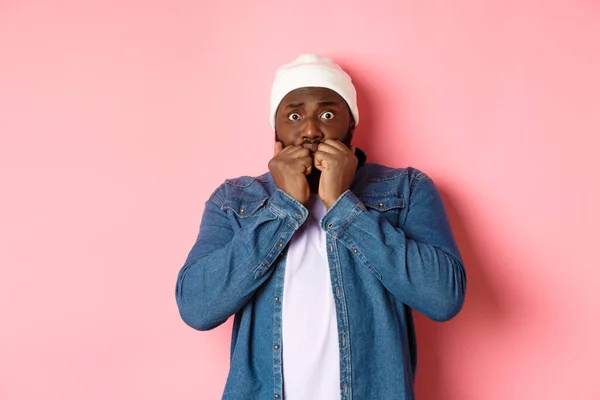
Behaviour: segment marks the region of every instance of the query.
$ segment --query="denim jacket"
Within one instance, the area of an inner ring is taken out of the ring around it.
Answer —
[[[463,304],[466,285],[466,276],[441,198],[431,179],[424,173],[412,168],[395,169],[365,162],[365,155],[358,148],[359,163],[352,186],[337,200],[320,221],[320,225],[327,233],[326,245],[338,327],[340,363],[340,391],[342,400],[414,399],[414,377],[416,366],[416,345],[412,309],[436,321],[447,321],[459,312]],[[182,319],[196,330],[210,330],[235,315],[230,352],[230,369],[222,399],[228,400],[283,399],[282,346],[282,306],[287,244],[309,215],[303,205],[276,187],[268,173],[258,177],[243,177],[225,181],[210,197],[206,203],[197,240],[178,276],[176,288],[176,299]]]

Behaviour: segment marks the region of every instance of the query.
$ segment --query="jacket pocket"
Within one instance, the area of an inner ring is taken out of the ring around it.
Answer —
[[[371,194],[365,193],[367,194],[359,194],[358,196],[368,210],[376,211],[380,213],[394,226],[399,226],[400,216],[401,213],[405,207],[405,201],[403,193],[393,193]]]
[[[253,198],[237,196],[229,196],[226,201],[222,204],[221,209],[226,210],[230,210],[240,218],[245,218],[253,215],[259,211],[263,207],[266,202],[268,198],[266,197]]]

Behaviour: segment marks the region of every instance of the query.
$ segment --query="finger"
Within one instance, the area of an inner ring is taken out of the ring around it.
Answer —
[[[283,146],[283,143],[282,145],[283,149],[280,153],[291,154],[293,153],[299,149],[299,146],[295,145],[291,145]]]
[[[312,172],[313,161],[312,157],[299,157],[297,163],[298,169],[296,170],[300,173],[308,174],[311,170]]]
[[[284,147],[284,151],[289,152],[287,153],[292,153],[301,149],[303,147],[299,145],[288,145]]]
[[[294,149],[289,152],[290,156],[293,157],[299,158],[304,157],[309,157],[311,153],[310,150],[300,145],[298,146],[294,146]]]
[[[308,149],[313,152],[315,152],[318,148],[319,143],[315,142],[305,142],[307,143],[303,143],[302,146]]]
[[[322,171],[328,167],[328,163],[329,165],[333,159],[333,156],[329,153],[324,152],[322,151],[318,151],[314,153],[314,165],[318,170]]]
[[[275,155],[285,156],[284,155],[291,158],[296,158],[301,153],[297,153],[301,150],[302,150],[301,146],[293,145],[287,145],[289,146],[285,146],[278,154]]]
[[[278,155],[283,149],[283,143],[279,141],[276,141],[274,147],[274,156]]]
[[[348,151],[349,149],[350,148],[340,141],[338,140],[328,139],[323,142],[331,146],[336,148],[341,151]]]
[[[320,143],[317,151],[320,151],[331,154],[336,154],[340,153],[341,150],[337,147],[334,146],[329,143]]]
[[[323,171],[324,169],[324,165],[322,163],[323,160],[321,159],[317,160],[316,158],[314,161],[314,168],[315,168],[320,171]]]

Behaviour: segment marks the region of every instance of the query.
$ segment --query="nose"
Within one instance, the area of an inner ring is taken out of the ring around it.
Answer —
[[[320,141],[323,137],[322,133],[319,126],[318,121],[316,121],[312,118],[307,118],[305,123],[303,135],[303,139],[306,141]]]

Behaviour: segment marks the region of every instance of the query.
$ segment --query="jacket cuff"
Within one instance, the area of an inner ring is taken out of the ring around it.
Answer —
[[[348,190],[343,193],[329,209],[321,220],[320,223],[321,228],[331,235],[336,238],[341,236],[349,224],[361,213],[365,210],[365,206],[352,191]]]
[[[278,217],[284,219],[296,230],[305,222],[309,214],[308,210],[299,202],[283,191],[279,189],[277,189],[270,198],[268,202],[268,209]]]

